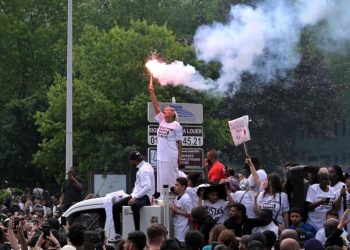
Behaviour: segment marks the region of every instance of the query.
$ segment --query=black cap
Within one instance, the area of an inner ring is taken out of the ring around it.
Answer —
[[[143,157],[140,152],[136,151],[132,151],[130,154],[129,158],[130,160],[141,161],[143,160]]]
[[[219,193],[218,194],[218,198],[226,200],[227,199],[227,195],[225,187],[227,184],[225,183],[221,183],[223,184],[218,184],[204,185],[201,187],[199,186],[197,190],[197,195],[199,196],[202,190],[204,190],[203,197],[204,200],[208,199],[208,193],[215,192]]]

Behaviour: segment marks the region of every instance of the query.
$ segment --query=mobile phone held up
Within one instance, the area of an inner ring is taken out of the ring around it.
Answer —
[[[63,216],[59,219],[61,220],[61,224],[62,226],[66,226],[67,222],[67,218]]]

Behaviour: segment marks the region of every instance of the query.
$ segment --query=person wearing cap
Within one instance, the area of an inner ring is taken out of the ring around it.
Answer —
[[[121,234],[121,224],[120,219],[122,211],[122,207],[127,205],[131,206],[131,210],[133,211],[133,215],[135,230],[140,230],[140,207],[151,205],[151,198],[154,193],[155,189],[154,171],[152,166],[148,162],[144,161],[143,157],[140,152],[136,151],[132,151],[130,155],[130,164],[138,169],[136,176],[135,184],[131,195],[116,202],[113,206],[113,216],[116,234]]]
[[[199,196],[197,205],[205,208],[205,210],[217,223],[222,224],[229,218],[229,208],[235,203],[228,189],[227,184],[220,184],[216,185],[213,185],[196,190]]]
[[[173,107],[167,106],[162,113],[158,102],[155,94],[155,90],[151,78],[149,86],[149,91],[154,110],[156,114],[155,119],[159,124],[159,127],[157,131],[157,192],[160,192],[161,197],[163,194],[163,186],[165,185],[172,186],[175,182],[178,175],[178,166],[183,163],[181,159],[182,149],[182,141],[183,131],[182,127],[178,121],[178,116],[176,112]]]

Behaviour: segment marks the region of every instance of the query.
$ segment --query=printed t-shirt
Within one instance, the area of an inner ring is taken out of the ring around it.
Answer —
[[[182,141],[182,134],[183,136],[182,126],[176,121],[168,123],[165,120],[162,111],[155,116],[155,118],[159,123],[159,127],[157,131],[157,160],[172,162],[177,162],[178,158],[178,152],[177,141]]]
[[[323,204],[317,207],[312,211],[308,211],[308,216],[307,223],[310,224],[316,228],[316,230],[317,230],[321,229],[326,221],[326,214],[333,206],[334,202],[336,198],[336,190],[332,187],[328,186],[329,190],[328,192],[324,192],[320,187],[319,184],[313,184],[308,188],[306,200],[307,202],[312,203],[323,199],[327,199]]]

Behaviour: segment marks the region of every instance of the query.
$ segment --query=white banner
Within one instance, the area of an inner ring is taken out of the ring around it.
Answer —
[[[249,126],[248,128],[249,122],[249,118],[246,114],[246,116],[244,116],[228,122],[229,124],[230,131],[235,145],[236,146],[252,139],[250,137]]]

